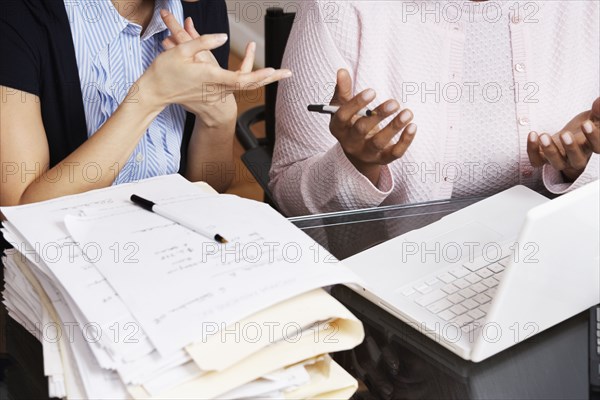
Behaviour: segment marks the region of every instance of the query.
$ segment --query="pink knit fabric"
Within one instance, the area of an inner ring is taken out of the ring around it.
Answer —
[[[465,31],[471,14],[460,9],[465,2],[427,1],[311,1],[298,2],[299,8],[284,59],[284,66],[293,70],[295,77],[280,84],[277,109],[277,138],[271,175],[271,188],[282,211],[290,216],[451,198],[457,174],[469,174],[473,166],[457,154],[461,135],[461,102],[455,101],[457,88],[469,97],[469,83],[463,79],[463,61],[466,38]],[[475,3],[491,24],[509,24],[512,55],[514,90],[516,121],[508,127],[490,114],[486,129],[477,136],[490,145],[476,147],[492,149],[498,145],[496,132],[508,129],[514,134],[514,159],[518,159],[518,173],[510,182],[540,189],[545,185],[551,192],[560,193],[572,190],[598,178],[600,165],[598,156],[594,155],[581,177],[572,184],[563,182],[561,173],[548,166],[537,170],[531,167],[526,150],[527,137],[530,131],[555,133],[576,115],[590,108],[593,101],[599,96],[600,46],[599,1],[524,1],[512,2],[510,8],[493,2]],[[353,167],[328,129],[329,117],[306,112],[307,104],[329,102],[335,85],[336,70],[347,68],[355,81],[355,93],[371,87],[379,94],[372,108],[392,97],[413,111],[419,132],[405,156],[384,168],[377,188]],[[476,195],[497,181],[507,182],[506,173],[516,174],[514,165],[503,165],[490,155],[490,164],[476,166],[484,171],[472,176],[473,192],[461,195]],[[478,82],[474,93],[493,97],[492,82]],[[499,191],[506,188],[492,186]]]

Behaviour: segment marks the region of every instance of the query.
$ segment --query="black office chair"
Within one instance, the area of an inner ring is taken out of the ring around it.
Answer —
[[[265,88],[265,105],[248,110],[238,118],[236,126],[236,135],[245,152],[242,156],[243,162],[263,189],[265,193],[265,201],[276,208],[272,195],[268,187],[269,179],[269,171],[271,167],[273,151],[275,140],[275,110],[278,84],[274,83]],[[265,66],[280,69],[285,49],[295,17],[295,13],[285,13],[282,8],[268,8],[265,17]],[[266,138],[257,138],[252,131],[252,126],[263,121],[265,122]]]

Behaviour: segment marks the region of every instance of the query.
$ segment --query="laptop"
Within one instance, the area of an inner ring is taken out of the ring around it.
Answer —
[[[600,183],[596,181],[558,198],[551,200],[523,186],[517,186],[449,215],[430,225],[410,232],[344,260],[345,264],[359,276],[360,282],[348,286],[355,291],[464,359],[478,363],[583,311],[600,302]]]

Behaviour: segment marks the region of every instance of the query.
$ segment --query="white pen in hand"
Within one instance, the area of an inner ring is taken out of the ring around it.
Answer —
[[[332,115],[336,113],[340,108],[339,106],[324,105],[312,104],[307,107],[308,111],[313,112],[324,114],[328,114]],[[357,114],[358,116],[365,117],[370,117],[378,114],[376,112],[369,109],[361,109]]]
[[[152,212],[195,232],[201,235],[214,240],[219,243],[224,244],[229,242],[219,234],[212,233],[191,225],[179,217],[172,214],[168,211],[151,201],[136,195],[132,195],[130,199],[135,204],[148,211]]]

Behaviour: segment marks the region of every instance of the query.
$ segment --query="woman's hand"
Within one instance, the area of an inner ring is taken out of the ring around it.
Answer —
[[[527,149],[530,161],[533,167],[540,167],[548,163],[563,174],[570,181],[574,181],[581,175],[593,153],[600,154],[600,97],[593,104],[591,110],[583,112],[574,118],[559,132],[551,136],[546,133],[539,134],[535,132],[530,132]]]
[[[198,103],[183,107],[188,111],[196,115],[197,121],[206,127],[218,127],[229,123],[237,118],[237,105],[234,96],[230,93],[226,93],[219,103],[215,104],[208,104]],[[165,10],[161,10],[161,16],[167,27],[171,31],[171,36],[167,37],[162,43],[165,50],[170,50],[180,44],[185,43],[198,38],[201,36],[194,27],[193,21],[189,16],[184,22],[184,28],[179,24],[173,14]],[[203,51],[195,55],[194,61],[200,63],[208,63],[218,67],[220,66],[211,51]],[[251,72],[252,66],[248,69],[243,72]]]
[[[225,82],[213,81],[203,81],[207,94],[202,101],[196,101],[181,103],[187,110],[195,114],[204,125],[211,127],[235,119],[237,115],[237,107],[232,93],[236,90],[252,90],[290,76],[291,72],[287,70],[276,71],[269,67],[252,73],[255,57],[255,51],[256,47],[254,43],[250,43],[247,47],[245,57],[239,70],[235,72],[231,72],[232,76],[246,77],[253,76],[254,78],[237,82],[233,87],[228,87]],[[168,51],[191,41],[199,39],[201,35],[197,32],[191,18],[186,19],[182,28],[174,16],[166,10],[162,10],[161,15],[166,25],[172,34],[163,41],[163,47]],[[194,55],[193,61],[198,64],[202,64],[223,71],[210,51],[201,51]]]
[[[357,117],[357,113],[373,101],[377,95],[370,88],[353,97],[352,81],[348,71],[341,69],[337,75],[337,84],[331,104],[341,106],[339,110],[332,118],[330,124],[330,130],[333,135],[340,143],[346,155],[353,165],[375,185],[378,184],[382,165],[386,165],[402,157],[412,142],[417,131],[417,126],[411,122],[413,118],[412,112],[407,109],[401,111],[387,126],[379,131],[378,126],[383,120],[399,111],[401,106],[394,100],[388,100],[374,110],[376,115],[369,117]],[[392,141],[399,132],[403,132],[397,142]]]

